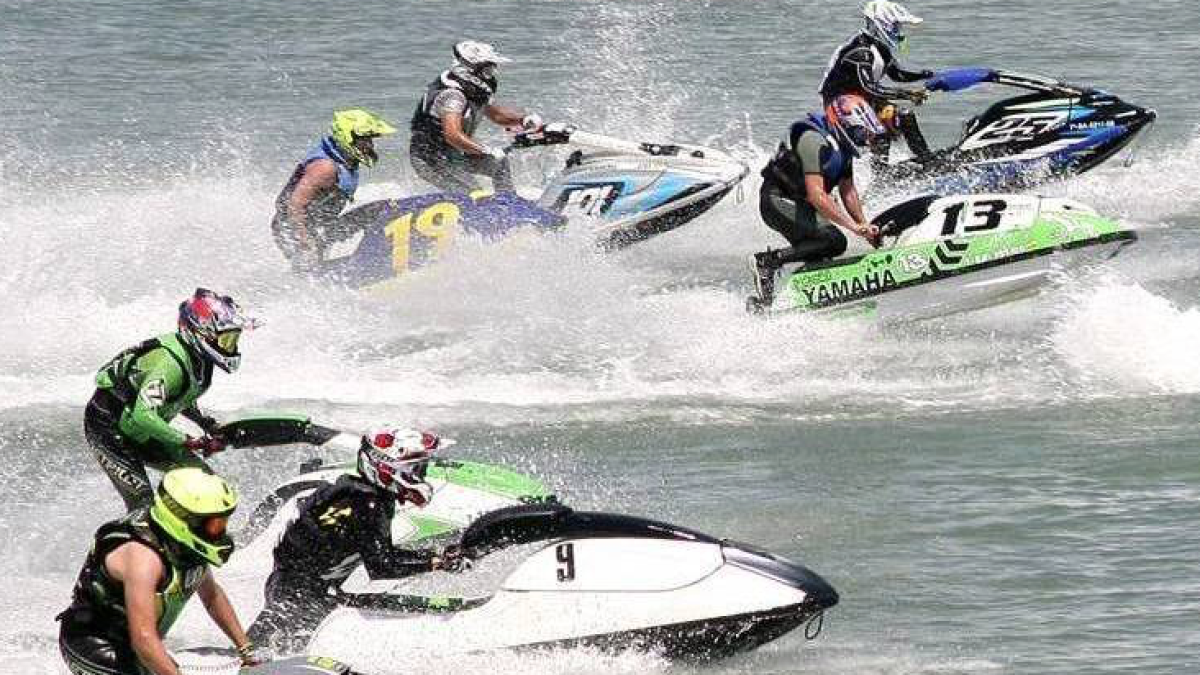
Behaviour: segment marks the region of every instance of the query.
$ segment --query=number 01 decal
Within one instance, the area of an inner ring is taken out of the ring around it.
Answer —
[[[397,275],[407,272],[414,242],[414,234],[433,241],[436,254],[440,254],[451,244],[462,212],[457,204],[450,202],[440,202],[426,208],[418,213],[408,213],[389,222],[384,228],[384,232],[392,241],[392,267]]]
[[[575,580],[575,561],[573,543],[563,543],[557,545],[555,552],[558,565],[556,572],[557,579],[560,583]]]

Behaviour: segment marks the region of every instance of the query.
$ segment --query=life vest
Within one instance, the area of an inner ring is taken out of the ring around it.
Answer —
[[[807,201],[803,170],[794,150],[802,134],[807,133],[816,133],[822,136],[829,146],[822,149],[820,160],[820,171],[823,178],[826,192],[831,192],[842,179],[853,160],[852,156],[841,148],[841,144],[828,123],[824,115],[810,115],[806,119],[797,121],[791,126],[788,136],[780,144],[774,156],[761,172],[764,178],[779,185],[790,199],[797,201]]]
[[[452,69],[443,73],[427,85],[426,93],[418,103],[410,123],[411,137],[411,147],[414,151],[427,153],[434,152],[442,152],[454,149],[445,141],[441,120],[434,112],[434,104],[438,95],[449,88],[461,91],[467,99],[467,106],[463,113],[462,131],[468,136],[473,136],[477,127],[483,110],[489,103],[497,85],[494,79],[483,83],[482,87],[468,79],[468,75]]]
[[[124,518],[102,525],[96,532],[94,542],[74,587],[72,604],[66,613],[75,619],[94,624],[114,633],[128,635],[128,619],[126,611],[123,585],[109,575],[103,562],[106,556],[121,545],[133,541],[143,544],[156,552],[163,563],[165,575],[155,594],[155,603],[158,615],[157,624],[159,636],[165,636],[199,586],[207,570],[207,563],[196,557],[174,555],[163,542],[164,538],[150,522],[147,507],[133,511]]]
[[[333,222],[355,195],[359,181],[359,170],[346,159],[333,139],[327,136],[311,149],[295,170],[276,200],[277,214],[286,221],[289,201],[297,185],[303,176],[309,164],[320,159],[326,159],[334,162],[338,173],[336,187],[316,196],[306,207],[306,217],[316,225],[326,225]]]
[[[131,369],[140,359],[156,350],[162,349],[176,362],[183,374],[184,386],[177,391],[164,391],[165,400],[159,409],[161,416],[168,421],[182,410],[190,406],[207,391],[211,384],[212,369],[203,363],[198,364],[190,351],[175,332],[144,341],[119,353],[97,372],[96,387],[109,391],[124,409],[114,417],[124,423],[127,418],[126,413],[133,408],[137,394],[137,388],[131,380]]]

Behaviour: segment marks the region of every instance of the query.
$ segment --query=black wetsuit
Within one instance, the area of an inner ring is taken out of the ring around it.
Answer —
[[[158,630],[160,635],[165,635],[205,576],[207,565],[196,557],[173,551],[167,544],[170,540],[160,533],[143,508],[136,510],[124,518],[101,526],[74,588],[71,606],[57,617],[60,622],[59,647],[71,673],[79,675],[140,675],[145,672],[132,646],[126,614],[123,585],[109,576],[104,561],[106,556],[121,545],[135,540],[159,554],[166,573],[157,590],[156,604],[160,607]]]
[[[320,488],[299,502],[299,515],[289,524],[274,551],[274,569],[266,584],[264,608],[248,631],[251,641],[286,653],[302,650],[316,627],[328,613],[340,606],[371,607],[404,606],[402,602],[381,594],[346,594],[340,587],[359,564],[364,565],[371,579],[397,579],[432,570],[433,551],[395,548],[391,542],[391,523],[396,507],[396,496],[364,481],[355,475],[345,475],[334,483]]]
[[[933,77],[934,73],[929,70],[912,71],[901,68],[888,46],[861,32],[839,47],[831,59],[819,89],[822,98],[827,106],[837,96],[848,94],[864,96],[878,111],[893,100],[909,98],[909,93],[903,89],[885,86],[882,82],[884,76],[894,81],[906,83],[917,82]],[[915,116],[911,111],[898,112],[897,125],[914,154],[921,157],[929,154],[928,146],[917,124]],[[880,139],[875,148],[877,152],[886,150],[889,140],[885,137]]]
[[[491,177],[495,191],[511,191],[514,187],[508,160],[499,160],[491,156],[468,154],[452,146],[445,140],[442,124],[443,107],[461,114],[463,134],[472,137],[486,108],[497,85],[494,79],[479,83],[473,82],[474,74],[457,67],[444,73],[430,83],[415,110],[411,121],[410,162],[420,178],[446,191],[468,193],[481,187],[478,176]]]

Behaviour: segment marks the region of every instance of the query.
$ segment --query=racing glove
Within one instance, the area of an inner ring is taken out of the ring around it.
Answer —
[[[473,562],[458,545],[449,545],[438,555],[434,556],[431,560],[431,569],[445,571],[451,573],[462,573],[472,568]]]
[[[219,437],[205,434],[203,437],[188,437],[184,442],[184,447],[193,452],[198,453],[205,458],[222,451],[226,449],[227,445],[226,441]]]
[[[269,655],[265,654],[255,646],[253,642],[248,642],[236,648],[242,666],[247,667],[260,665],[265,663],[270,659]]]
[[[521,124],[523,129],[528,130],[534,130],[544,126],[544,120],[538,113],[529,113],[523,117]]]

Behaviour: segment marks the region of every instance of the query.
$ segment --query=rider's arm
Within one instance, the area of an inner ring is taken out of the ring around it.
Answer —
[[[335,163],[327,159],[316,159],[306,166],[303,175],[297,183],[287,202],[287,220],[292,227],[296,242],[302,248],[309,249],[313,247],[310,242],[307,221],[307,206],[316,198],[319,193],[336,185],[338,173]]]
[[[110,575],[123,585],[125,606],[131,645],[143,667],[155,675],[179,675],[180,671],[166,650],[158,631],[158,609],[155,599],[157,588],[165,572],[158,554],[142,543],[130,542],[120,546],[106,557],[105,564]]]
[[[130,375],[130,380],[137,392],[129,412],[122,420],[122,432],[136,442],[141,444],[154,443],[174,453],[184,453],[185,434],[171,426],[159,411],[167,400],[178,396],[184,385],[184,373],[179,365],[163,347],[143,355],[133,366]]]
[[[203,413],[199,408],[194,404],[181,411],[181,415],[196,424],[206,433],[213,434],[220,425],[216,419]]]
[[[897,61],[893,60],[887,67],[885,72],[888,77],[894,81],[908,83],[922,81],[932,77],[936,74],[931,70],[923,70],[911,71],[900,67]]]
[[[909,97],[909,93],[902,88],[888,87],[882,83],[882,77],[888,73],[888,68],[881,54],[873,47],[860,47],[847,53],[845,57],[847,63],[851,65],[859,86],[865,93],[872,97],[884,99],[901,99]]]
[[[820,214],[833,223],[856,233],[861,229],[858,223],[850,217],[824,189],[824,178],[819,174],[809,174],[805,173],[804,178],[807,200]]]
[[[446,111],[441,115],[441,122],[444,138],[448,144],[469,154],[478,155],[488,154],[486,148],[472,139],[463,129],[463,115],[459,112]]]
[[[853,221],[825,190],[824,178],[821,172],[821,160],[822,152],[829,152],[829,145],[821,136],[814,132],[804,132],[796,141],[794,152],[802,170],[807,200],[825,219],[855,232],[858,224]]]
[[[484,109],[485,115],[495,124],[506,127],[517,126],[521,125],[526,113],[518,109],[508,106],[497,104],[489,104]]]
[[[391,519],[389,514],[375,502],[373,508],[363,512],[358,522],[362,527],[357,535],[364,566],[371,579],[396,579],[431,571],[436,553],[431,550],[413,550],[394,547],[391,542]]]
[[[878,230],[875,226],[870,224],[865,215],[853,176],[849,175],[841,180],[838,185],[839,193],[843,206],[852,219],[859,225],[859,229],[854,230],[874,246],[878,246]]]
[[[250,642],[224,590],[216,581],[211,572],[207,572],[197,589],[197,593],[202,601],[209,615],[214,622],[231,641],[235,647],[240,650],[247,646]]]

